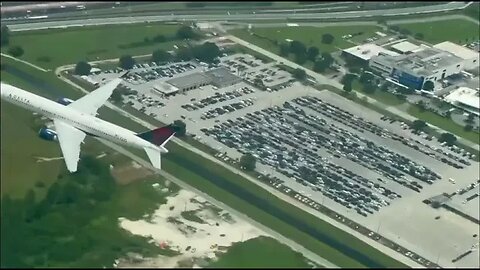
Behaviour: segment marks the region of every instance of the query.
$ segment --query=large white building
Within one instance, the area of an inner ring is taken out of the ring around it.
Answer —
[[[463,59],[464,63],[463,65],[465,70],[470,70],[475,69],[479,67],[479,61],[480,56],[479,52],[470,49],[448,41],[434,45],[433,47],[450,53],[462,59]]]
[[[395,52],[389,50],[375,44],[367,43],[369,44],[364,44],[349,48],[342,51],[343,54],[346,55],[357,58],[366,62],[367,63],[371,58],[376,56],[383,55],[398,56],[399,54]]]
[[[473,89],[466,87],[461,87],[448,94],[444,99],[444,100],[456,106],[473,113],[480,116],[480,94],[478,89]]]
[[[464,70],[464,60],[448,52],[435,48],[427,48],[410,54],[397,56],[381,55],[372,57],[369,62],[369,66],[373,69],[381,73],[386,77],[407,87],[412,87],[415,89],[421,89],[425,81],[436,81],[441,80],[451,75],[459,73]]]

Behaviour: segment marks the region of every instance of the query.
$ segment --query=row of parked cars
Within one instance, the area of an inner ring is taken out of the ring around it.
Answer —
[[[446,151],[440,148],[438,148],[430,144],[422,142],[418,140],[411,138],[407,138],[400,136],[396,134],[390,133],[390,137],[394,140],[401,141],[403,144],[415,149],[442,162],[455,168],[460,169],[465,167],[462,165],[468,166],[472,164],[467,159],[473,160],[477,157],[475,155],[465,150],[454,145],[449,146],[444,142],[441,143],[441,146],[451,151],[451,152]],[[411,132],[422,137],[428,141],[432,141],[432,137],[424,134],[424,132],[417,133]],[[380,118],[385,121],[392,121],[387,117]],[[409,126],[404,123],[400,121],[400,124],[404,126]],[[447,157],[458,163],[453,162],[447,159]],[[452,154],[454,153],[459,154],[459,155]],[[457,164],[459,163],[463,164],[463,165]]]
[[[230,104],[229,104],[209,110],[203,113],[201,117],[202,120],[211,119],[216,117],[220,115],[226,114],[252,105],[254,104],[254,98],[249,98],[244,100]],[[219,120],[216,121],[219,122]]]
[[[328,144],[335,140],[332,136],[320,138],[317,135],[333,132],[326,122],[318,129],[302,121],[306,117],[305,113],[294,109],[288,105],[282,108],[278,107],[250,113],[233,121],[229,120],[210,129],[201,129],[205,134],[213,137],[227,146],[238,150],[242,153],[250,152],[262,163],[270,166],[286,176],[291,178],[305,186],[309,186],[314,190],[321,191],[326,196],[348,208],[355,209],[361,216],[378,210],[382,207],[390,204],[390,201],[401,196],[378,183],[365,178],[353,172],[346,168],[330,162],[321,152],[326,150],[337,151],[333,146],[329,148]]]
[[[192,70],[196,68],[196,66],[189,62],[183,63],[178,63],[170,64],[163,66],[157,65],[154,61],[150,64],[147,63],[143,64],[137,64],[132,68],[135,70],[127,74],[124,78],[124,80],[132,84],[136,85],[146,83],[150,81],[159,79],[164,78],[170,78],[177,74],[186,72]]]
[[[460,169],[465,165],[471,165],[468,161],[450,153],[447,153],[440,149],[435,148],[426,143],[423,143],[417,140],[394,133],[373,123],[331,104],[322,102],[319,98],[313,97],[305,97],[305,100],[299,99],[294,100],[299,104],[305,106],[319,113],[329,117],[336,121],[345,125],[361,133],[368,132],[373,133],[383,138],[389,138],[396,141],[399,141],[403,144],[413,149],[438,160],[453,167]],[[397,122],[396,120],[383,116],[380,119],[384,121],[389,121],[391,124]],[[466,152],[465,151],[464,156],[468,156],[474,158],[470,153]],[[427,136],[423,136],[428,141],[432,139]],[[454,161],[464,164],[463,165],[453,162]],[[400,121],[400,125],[405,124]],[[448,158],[453,159],[453,161],[449,160]]]
[[[329,128],[325,130],[328,124],[324,119],[310,115],[305,115],[298,119],[306,124],[322,130],[331,137],[336,138],[336,140],[329,139],[322,136],[319,141],[329,140],[325,144],[327,152],[331,153],[336,157],[342,156],[360,164],[384,176],[418,192],[422,187],[419,183],[406,177],[407,175],[430,184],[435,180],[440,179],[439,175],[426,167],[416,163],[408,158],[392,151],[388,148],[377,144],[370,140],[353,132],[331,123]],[[298,102],[299,104],[310,105],[308,98],[299,98],[294,100],[294,103]],[[289,105],[293,110],[301,112],[301,108]],[[332,111],[333,115],[336,112]]]
[[[240,97],[244,95],[250,94],[255,92],[255,90],[247,86],[231,91],[222,92],[224,93],[217,92],[213,95],[202,99],[197,102],[181,105],[182,108],[190,111],[194,111],[205,107],[211,105]],[[195,101],[195,99],[191,99],[191,101]]]

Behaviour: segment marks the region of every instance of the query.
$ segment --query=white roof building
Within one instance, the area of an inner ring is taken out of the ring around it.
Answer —
[[[386,49],[382,47],[375,44],[367,43],[369,44],[364,44],[353,47],[346,49],[343,50],[343,52],[354,56],[366,61],[369,61],[372,57],[380,55],[380,54],[394,56],[398,56],[399,54],[395,52]]]
[[[470,49],[460,45],[447,41],[435,45],[432,47],[437,48],[446,51],[464,60],[465,69],[473,69],[478,67],[479,65],[479,52]]]
[[[479,90],[472,89],[467,87],[461,87],[448,94],[444,99],[444,100],[454,105],[471,112],[477,115],[480,115],[480,95]]]
[[[414,44],[407,41],[404,41],[391,46],[391,48],[402,53],[403,54],[410,52],[412,52],[420,48],[420,46]]]
[[[168,95],[176,93],[180,90],[176,87],[168,83],[163,82],[159,82],[158,84],[153,87],[154,90],[164,95]]]

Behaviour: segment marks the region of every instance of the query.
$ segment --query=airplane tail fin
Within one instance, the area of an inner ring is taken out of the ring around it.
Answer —
[[[157,169],[161,169],[161,151],[160,149],[156,149],[145,147],[144,149],[148,156],[151,163],[153,167]]]
[[[162,148],[164,148],[164,145],[174,136],[175,132],[175,130],[172,125],[170,125],[141,133],[138,133],[137,136],[152,143],[153,144]]]

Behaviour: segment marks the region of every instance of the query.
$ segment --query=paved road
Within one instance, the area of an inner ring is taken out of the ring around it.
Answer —
[[[412,23],[418,23],[431,22],[454,19],[459,19],[468,20],[476,24],[480,24],[480,22],[472,18],[465,15],[457,14],[450,14],[452,15],[432,16],[421,18],[397,19],[388,20],[387,24],[390,25]],[[299,26],[329,27],[336,26],[366,25],[378,25],[377,21],[346,21],[344,22],[301,22],[295,23]],[[246,28],[249,24],[253,27],[266,27],[264,28],[273,27],[285,27],[287,23],[283,22],[263,23],[258,23],[239,22],[235,23],[231,23],[223,27],[228,30],[235,29],[239,29]],[[395,43],[399,42],[396,39],[394,42]]]
[[[225,37],[235,42],[265,55],[292,68],[298,68],[302,69],[306,71],[307,75],[311,76],[316,79],[319,84],[327,84],[335,87],[339,89],[343,89],[343,85],[339,82],[326,77],[326,76],[317,73],[298,64],[291,61],[271,52],[243,40],[234,36],[229,35]],[[405,119],[412,121],[418,119],[403,111],[391,106],[387,106],[384,104],[357,91],[356,93],[358,97],[367,99],[369,103],[372,103],[383,108],[384,109]],[[478,150],[480,149],[480,145],[474,143],[465,139],[458,137],[458,141],[463,144]],[[429,126],[436,130],[440,132],[448,132],[438,127],[429,123]]]
[[[314,13],[300,13],[285,15],[287,14],[215,14],[175,15],[141,16],[102,18],[58,21],[23,23],[17,24],[12,21],[9,26],[11,31],[20,31],[51,28],[63,28],[77,26],[138,23],[148,21],[153,22],[179,20],[198,21],[219,21],[223,20],[234,21],[264,20],[287,19],[323,19],[334,18],[338,19],[357,18],[363,17],[364,18],[379,16],[390,16],[401,15],[420,14],[461,9],[465,8],[472,3],[456,2],[450,2],[450,3],[432,6],[425,6],[405,8],[378,10],[354,11],[342,12]]]
[[[0,54],[1,56],[12,59],[15,61],[23,63],[32,67],[41,71],[46,72],[50,71],[51,70],[46,70],[38,66],[26,61],[19,59],[7,54],[1,53]]]

